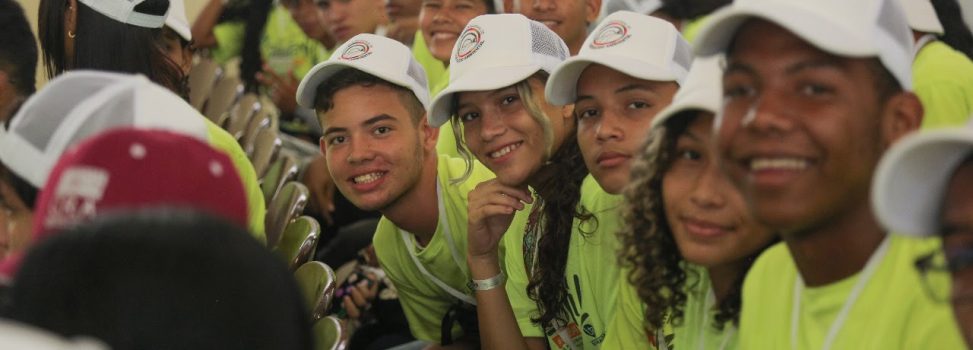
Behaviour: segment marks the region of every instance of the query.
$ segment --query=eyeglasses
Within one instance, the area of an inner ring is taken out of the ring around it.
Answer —
[[[954,275],[957,281],[961,282],[973,277],[973,256],[973,249],[967,249],[947,259],[946,255],[941,249],[937,250],[920,257],[915,261],[915,265],[920,274],[923,286],[930,298],[938,302],[957,301],[973,301],[973,288],[959,288],[953,291]]]

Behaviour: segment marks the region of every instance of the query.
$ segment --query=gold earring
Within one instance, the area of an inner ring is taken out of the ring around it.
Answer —
[[[76,36],[77,35],[70,30],[68,30],[68,34],[67,34],[69,38],[75,38]]]

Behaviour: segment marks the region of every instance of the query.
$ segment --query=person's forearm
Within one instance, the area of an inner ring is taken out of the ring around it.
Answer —
[[[192,26],[191,31],[195,44],[197,48],[206,48],[216,46],[217,42],[214,33],[214,29],[218,22],[224,8],[223,0],[210,0],[200,13]]]
[[[532,348],[528,346],[528,342],[522,335],[504,286],[500,285],[489,290],[481,291],[475,291],[481,344],[482,348],[488,350],[495,349],[526,350]],[[478,280],[492,278],[501,272],[499,258],[494,257],[482,258],[472,258],[468,261],[472,278]]]

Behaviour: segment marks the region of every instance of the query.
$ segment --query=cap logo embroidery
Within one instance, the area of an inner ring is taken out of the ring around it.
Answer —
[[[363,40],[359,40],[349,44],[345,49],[340,56],[340,59],[349,61],[356,60],[369,56],[372,53],[371,50],[372,45],[368,42]]]
[[[109,175],[107,171],[94,167],[80,166],[65,170],[55,191],[53,200],[50,205],[48,214],[45,220],[45,225],[49,227],[62,227],[74,222],[96,215],[96,204],[102,199],[109,180]]]
[[[482,29],[478,26],[473,25],[466,28],[459,38],[456,57],[457,62],[461,62],[476,53],[483,44],[482,33],[483,35]]]
[[[605,24],[597,33],[589,46],[593,49],[598,49],[610,47],[617,45],[627,40],[631,36],[629,33],[629,26],[624,22],[616,20]]]

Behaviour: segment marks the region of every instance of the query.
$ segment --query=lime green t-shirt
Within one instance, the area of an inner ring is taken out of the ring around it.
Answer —
[[[564,332],[557,332],[553,329],[546,331],[529,320],[537,315],[537,304],[527,296],[526,287],[529,280],[527,273],[533,259],[524,257],[535,243],[525,235],[526,229],[539,215],[531,219],[529,210],[520,211],[513,221],[521,225],[519,230],[513,224],[504,237],[506,252],[504,257],[508,275],[506,291],[522,334],[527,337],[547,337],[550,349],[565,349],[573,339],[580,339],[580,347],[587,349],[599,349],[606,336],[606,330],[615,310],[617,281],[620,276],[616,257],[618,248],[617,233],[621,221],[618,215],[619,196],[609,195],[597,186],[597,190],[582,192],[582,203],[595,203],[599,206],[585,207],[595,218],[584,222],[575,221],[568,253],[565,276],[569,297],[568,323]]]
[[[695,265],[686,264],[689,271],[685,287],[687,299],[683,311],[683,319],[680,325],[671,324],[673,334],[672,339],[666,339],[667,349],[724,349],[728,350],[737,348],[737,331],[735,326],[730,322],[725,323],[722,330],[715,327],[715,317],[718,311],[709,276],[706,269]]]
[[[964,349],[965,345],[957,328],[948,304],[934,302],[925,292],[913,261],[918,257],[940,247],[937,240],[918,240],[891,235],[889,249],[851,309],[833,344],[833,349]],[[789,349],[791,345],[791,327],[795,282],[798,272],[786,243],[778,243],[763,253],[750,270],[745,280],[738,347],[742,349]],[[828,331],[858,279],[857,274],[843,280],[824,286],[805,288],[800,300],[797,343],[797,349],[821,349]]]
[[[688,42],[692,43],[695,39],[706,22],[709,16],[702,16],[691,20],[684,21],[682,27],[681,34]]]
[[[678,326],[670,322],[664,326],[664,335],[648,332],[645,327],[644,319],[645,305],[638,297],[635,287],[628,282],[625,273],[620,280],[616,310],[603,349],[713,349],[726,350],[737,349],[737,334],[735,326],[730,323],[724,324],[722,330],[714,327],[715,317],[717,309],[711,287],[711,282],[705,269],[694,265],[686,265],[692,271],[687,274],[686,289],[686,303],[683,308],[683,320]],[[657,346],[658,342],[664,342],[664,346]]]
[[[242,183],[248,203],[248,219],[250,232],[260,243],[266,244],[266,239],[264,222],[266,211],[265,201],[252,164],[239,144],[231,135],[205,117],[201,116],[206,122],[210,145],[228,156],[236,169]]]
[[[466,264],[467,240],[468,193],[479,183],[494,176],[484,168],[475,166],[472,175],[465,181],[455,185],[450,182],[464,173],[466,165],[462,159],[439,155],[437,167],[446,219],[441,218],[433,236],[425,247],[419,248],[412,234],[406,235],[416,249],[416,256],[425,269],[453,289],[473,297],[466,285],[470,278]],[[442,318],[450,307],[457,302],[457,298],[442,289],[419,270],[411,256],[397,226],[384,216],[380,220],[373,239],[373,245],[381,266],[397,290],[401,303],[412,333],[418,339],[440,343]],[[447,227],[460,259],[459,264],[454,258],[445,236]],[[453,330],[454,339],[461,335],[461,330],[457,325]]]
[[[602,350],[627,349],[655,349],[658,337],[653,333],[649,333],[645,326],[645,316],[646,307],[638,296],[636,289],[627,279],[627,271],[623,269],[620,273],[617,290],[616,307],[613,317],[610,322],[605,341],[602,345]]]
[[[922,124],[922,129],[963,126],[973,113],[973,62],[969,58],[940,41],[932,41],[921,49],[915,59],[912,66],[914,90],[923,104],[924,110],[924,116]]]
[[[315,40],[307,37],[291,16],[288,10],[282,6],[274,6],[269,14],[260,45],[261,54],[266,64],[279,74],[284,74],[293,69],[296,79],[300,80],[316,63],[324,61],[330,56],[330,52],[321,44]],[[245,38],[245,24],[241,22],[232,22],[218,24],[213,30],[218,44],[212,51],[214,59],[217,63],[224,64],[229,60],[240,55]]]

